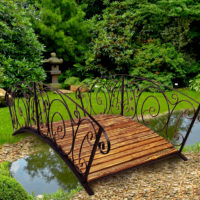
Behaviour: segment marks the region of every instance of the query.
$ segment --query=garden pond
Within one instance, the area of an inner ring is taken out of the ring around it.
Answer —
[[[20,159],[16,161],[11,164],[10,171],[14,178],[24,187],[27,192],[31,194],[33,191],[36,195],[40,194],[47,193],[46,194],[55,192],[59,189],[62,189],[66,191],[77,188],[78,184],[78,180],[59,156],[45,143],[38,152]],[[191,133],[185,145],[192,145],[199,141],[200,144],[200,122],[196,121],[194,125]],[[184,136],[185,135],[191,121],[191,120],[184,118],[179,121],[177,130]],[[151,122],[151,127],[153,130],[162,128],[165,123],[168,117],[164,115],[159,118],[155,119]],[[171,121],[173,122],[169,124],[169,130],[173,131],[173,123],[176,124],[176,120],[180,114],[177,111],[173,116]]]

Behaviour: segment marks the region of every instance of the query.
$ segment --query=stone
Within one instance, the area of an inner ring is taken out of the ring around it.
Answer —
[[[86,92],[89,90],[85,87],[80,86],[70,85],[70,90],[74,92],[76,92],[79,87],[80,91],[81,92]]]
[[[61,75],[61,71],[59,69],[59,65],[63,63],[63,59],[60,59],[56,57],[56,53],[52,52],[54,53],[51,53],[51,57],[48,59],[44,60],[44,62],[52,64],[51,65],[51,71],[50,71],[52,78],[52,84],[59,84],[58,81],[58,77],[60,73]]]
[[[65,94],[68,94],[73,93],[71,90],[59,89],[59,91]],[[55,93],[56,93],[56,92],[55,91]]]
[[[0,88],[0,106],[5,106],[6,104],[5,97],[6,91],[5,90]]]

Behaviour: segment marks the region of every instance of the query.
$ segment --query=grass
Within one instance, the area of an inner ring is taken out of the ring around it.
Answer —
[[[193,145],[188,145],[184,147],[183,152],[184,154],[184,152],[191,153],[200,153],[200,143],[197,142]]]
[[[159,99],[160,105],[160,113],[165,113],[168,109],[168,105],[165,99],[161,93],[144,92],[141,96],[139,102],[137,110],[139,116],[142,111],[144,115],[149,113],[149,107],[153,113],[157,112],[159,108],[156,102],[157,102],[155,98]],[[20,135],[13,137],[12,134],[13,130],[10,116],[8,107],[0,108],[0,145],[7,143],[14,143],[27,136],[27,134]],[[60,115],[56,114],[52,119],[52,117],[55,112],[61,113],[65,120],[70,118],[66,108],[61,102],[57,101],[53,103],[52,108],[50,112],[50,120],[55,121],[60,121],[61,119]],[[92,97],[92,102],[95,113],[88,109],[89,113],[96,114],[103,112],[106,108],[104,106],[97,103],[95,94],[93,92]],[[200,97],[199,93],[186,89],[180,89],[180,91],[192,98],[200,102]],[[74,111],[76,107],[70,100],[65,97],[65,99],[71,114],[72,114],[72,117],[76,117]],[[191,105],[184,101],[177,106],[176,106],[175,110],[191,109]],[[125,104],[125,110],[124,114],[129,116],[133,116],[134,110],[129,109]],[[169,100],[174,103],[176,100],[172,98],[173,91],[169,91],[165,93]],[[52,100],[56,98],[61,99],[57,94],[50,92],[48,94],[50,99]],[[108,96],[104,96],[104,93],[99,93],[99,97],[101,97],[102,103],[106,104],[105,103]],[[180,94],[179,96],[179,100],[183,99],[188,100],[190,99]],[[68,96],[75,100],[75,94],[68,94]],[[115,109],[114,114],[120,114],[120,110]],[[25,110],[21,101],[19,104],[23,111]],[[115,106],[120,108],[120,103],[115,102]],[[86,107],[86,101],[84,98],[84,107]],[[142,108],[142,103],[145,102],[143,111]],[[155,110],[151,109],[154,104],[155,106]],[[196,107],[199,105],[195,102],[194,105]],[[19,121],[23,124],[23,118]],[[84,114],[80,111],[81,115]],[[124,99],[126,99],[126,93]],[[170,106],[171,110],[173,106]],[[121,98],[120,95],[119,93],[119,98]],[[21,117],[18,115],[19,119]],[[80,100],[78,103],[80,104]],[[134,105],[131,106],[134,107]]]

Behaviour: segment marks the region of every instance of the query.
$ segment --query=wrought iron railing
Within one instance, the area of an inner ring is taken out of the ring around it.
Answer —
[[[39,135],[51,145],[54,149],[67,157],[80,177],[81,174],[81,180],[86,182],[91,165],[94,157],[95,151],[99,149],[102,154],[107,154],[110,149],[110,142],[106,132],[100,124],[86,111],[76,102],[71,97],[64,94],[60,91],[50,87],[41,83],[21,83],[14,85],[7,91],[6,98],[10,111],[13,126],[14,134],[21,132],[31,131]],[[90,151],[90,157],[87,162],[82,155],[83,146],[86,142],[91,146]],[[56,142],[65,138],[68,138],[69,148],[64,152]],[[85,135],[82,135],[81,143],[76,143],[78,137],[80,138],[79,134],[82,126],[84,126],[86,121],[88,125]],[[74,152],[79,148],[78,154]]]
[[[126,75],[115,75],[106,77],[96,78],[93,82],[80,87],[77,91],[76,97],[80,100],[82,107],[92,115],[101,113],[102,114],[106,114],[110,113],[131,116],[133,120],[136,120],[151,128],[176,146],[180,147],[179,151],[181,152],[188,137],[195,120],[200,118],[198,115],[200,108],[200,102],[188,96],[182,92],[171,88],[163,84],[141,77],[137,77]],[[185,128],[185,135],[181,134],[178,130],[180,123],[184,118],[189,120],[189,124]],[[165,109],[165,121],[156,126],[152,126],[153,119],[163,116],[163,112]],[[87,92],[81,94],[82,87],[87,88]],[[177,109],[180,112],[177,114]]]
[[[80,87],[72,96],[64,94],[60,91],[41,83],[19,83],[13,86],[7,91],[6,98],[10,111],[14,131],[14,135],[21,132],[31,131],[45,140],[61,157],[68,165],[79,179],[89,194],[93,194],[87,184],[87,180],[92,163],[96,150],[98,150],[103,154],[108,154],[111,148],[108,136],[104,129],[93,116],[100,114],[116,114],[130,116],[135,120],[149,127],[169,141],[178,146],[180,155],[196,119],[200,120],[199,112],[200,110],[200,103],[182,92],[148,79],[140,77],[135,77],[127,75],[116,75],[114,76],[104,77],[98,78],[91,82]],[[86,142],[91,147],[89,159],[85,160],[81,153]],[[178,130],[180,123],[184,118],[190,121],[184,128],[185,134],[181,134]],[[68,149],[63,150],[59,144],[58,140],[63,140],[67,138],[68,145]],[[84,134],[79,134],[86,121],[89,126]],[[153,119],[162,117],[164,110],[166,117],[161,123],[161,119],[155,124]],[[82,136],[81,142],[76,143],[78,137],[79,141]],[[87,91],[82,93],[82,87]]]

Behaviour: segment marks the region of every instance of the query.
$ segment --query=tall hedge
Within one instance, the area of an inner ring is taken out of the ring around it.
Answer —
[[[19,4],[17,4],[15,0],[1,0],[0,3],[0,66],[4,71],[5,79],[0,81],[3,87],[7,88],[12,84],[21,81],[41,81],[45,79],[45,72],[41,66],[42,60],[42,53],[45,47],[39,42],[30,22],[29,16],[26,9]]]

